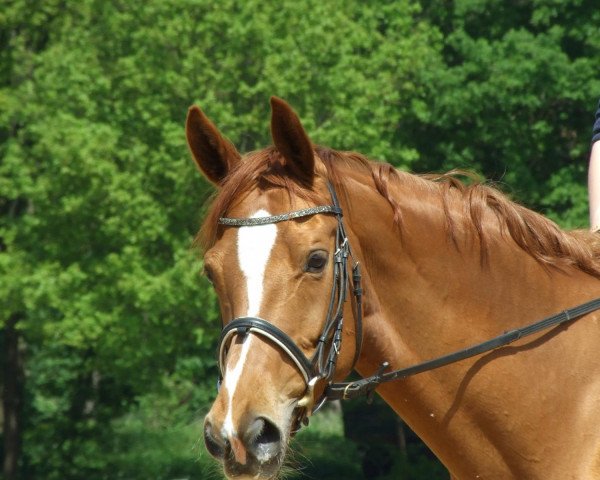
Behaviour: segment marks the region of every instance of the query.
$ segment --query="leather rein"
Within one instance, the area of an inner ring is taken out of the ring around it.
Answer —
[[[251,333],[267,338],[276,344],[295,364],[303,376],[307,387],[305,394],[296,404],[300,410],[297,422],[307,424],[309,419],[327,400],[350,399],[365,395],[370,398],[380,384],[404,378],[434,369],[494,350],[533,334],[577,319],[600,308],[600,297],[518,329],[508,331],[491,339],[457,351],[402,369],[386,373],[390,364],[385,361],[374,375],[350,382],[333,383],[337,358],[341,348],[343,324],[343,307],[351,287],[355,302],[356,346],[352,369],[356,364],[360,355],[362,340],[362,293],[360,264],[354,261],[352,285],[349,280],[347,263],[349,257],[354,259],[342,220],[343,213],[333,187],[328,183],[333,205],[318,206],[273,216],[250,218],[219,218],[219,224],[234,227],[248,227],[276,223],[318,214],[333,214],[337,217],[336,249],[334,256],[334,279],[326,319],[313,356],[309,359],[287,334],[268,321],[257,317],[240,317],[229,322],[222,330],[218,347],[218,364],[222,380],[226,356],[232,337],[236,335],[244,336]],[[314,395],[315,385],[320,381],[328,383],[318,402]]]

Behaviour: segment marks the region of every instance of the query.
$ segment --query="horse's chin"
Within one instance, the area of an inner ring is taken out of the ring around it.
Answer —
[[[253,456],[247,459],[247,463],[243,465],[237,462],[234,457],[229,457],[223,461],[224,473],[229,480],[270,480],[276,478],[280,471],[284,461],[286,452],[282,451],[275,456],[263,461]]]
[[[276,478],[281,468],[285,454],[282,453],[265,462],[261,462],[254,458],[251,464],[241,465],[234,461],[224,461],[224,473],[229,480],[270,480]]]

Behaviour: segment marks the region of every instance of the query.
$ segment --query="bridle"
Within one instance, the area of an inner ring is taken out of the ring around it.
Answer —
[[[318,206],[273,216],[249,218],[219,218],[219,224],[234,227],[248,227],[276,223],[319,214],[333,214],[337,219],[336,246],[334,257],[333,285],[324,326],[312,357],[308,359],[294,341],[283,331],[266,320],[255,317],[243,317],[234,319],[223,328],[218,345],[218,362],[221,378],[224,374],[225,359],[232,336],[254,334],[265,337],[277,345],[292,361],[302,374],[307,386],[304,396],[296,403],[300,410],[296,422],[296,430],[328,400],[348,399],[366,395],[369,399],[380,384],[400,379],[431,370],[497,349],[527,336],[577,319],[600,308],[600,297],[518,329],[508,331],[491,339],[458,351],[402,369],[386,373],[390,365],[385,361],[374,375],[350,382],[332,383],[341,346],[343,323],[343,308],[351,285],[355,302],[356,345],[352,368],[356,365],[360,355],[362,340],[362,294],[360,265],[353,256],[343,223],[342,212],[335,190],[328,183],[333,205]],[[320,381],[326,382],[326,387],[317,402],[314,395],[315,386]],[[347,261],[350,256],[354,262],[352,268],[353,276],[351,284],[348,277]]]
[[[264,337],[278,346],[297,367],[302,374],[307,387],[304,396],[296,403],[300,411],[297,418],[297,429],[302,422],[306,424],[309,417],[320,408],[327,399],[325,393],[316,401],[314,389],[319,382],[325,382],[328,386],[332,382],[341,347],[344,318],[343,313],[344,306],[350,286],[347,263],[349,258],[354,259],[342,218],[342,212],[335,190],[328,184],[332,204],[313,207],[272,216],[248,218],[219,218],[219,224],[231,227],[250,227],[271,224],[319,214],[333,214],[337,220],[335,247],[333,258],[333,284],[324,325],[311,358],[308,358],[289,335],[265,319],[250,316],[235,318],[223,328],[218,344],[218,362],[221,378],[223,378],[225,361],[230,342],[234,336],[253,334]],[[354,367],[360,355],[362,340],[362,294],[360,265],[355,260],[352,267],[352,290],[355,301],[356,345],[352,368]]]

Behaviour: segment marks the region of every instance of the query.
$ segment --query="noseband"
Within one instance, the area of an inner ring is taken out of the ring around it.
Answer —
[[[228,323],[221,332],[218,349],[218,362],[221,378],[225,375],[224,369],[227,352],[232,339],[235,335],[244,336],[252,333],[266,338],[278,346],[292,361],[301,373],[307,386],[304,396],[296,404],[301,410],[297,423],[307,423],[308,417],[318,410],[328,397],[324,394],[317,402],[314,395],[315,385],[322,380],[329,386],[333,380],[338,356],[341,348],[343,324],[343,310],[350,284],[347,265],[349,256],[354,259],[344,226],[342,210],[333,187],[328,185],[332,200],[332,205],[317,206],[274,216],[247,218],[219,218],[219,224],[232,227],[250,227],[271,224],[319,214],[333,214],[337,220],[336,240],[333,267],[333,281],[328,308],[323,328],[312,357],[308,358],[289,335],[268,321],[257,317],[239,317]],[[356,307],[356,346],[352,369],[359,358],[362,340],[362,294],[360,265],[354,261],[352,284]]]

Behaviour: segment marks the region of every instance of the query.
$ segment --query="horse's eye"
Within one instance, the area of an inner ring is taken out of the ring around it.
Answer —
[[[327,252],[320,250],[310,253],[305,269],[308,273],[318,273],[322,272],[325,267],[327,263],[328,257]]]

